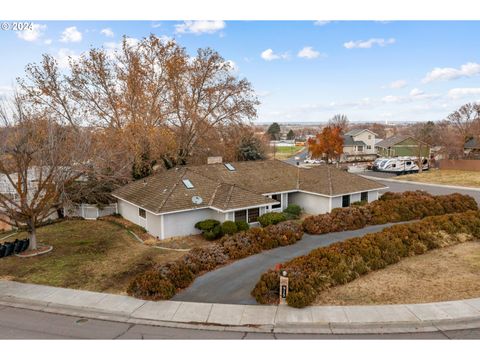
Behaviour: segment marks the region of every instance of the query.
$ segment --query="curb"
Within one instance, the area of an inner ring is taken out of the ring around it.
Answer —
[[[429,183],[418,182],[401,180],[396,180],[389,178],[380,178],[372,176],[357,174],[363,177],[371,180],[382,181],[400,183],[428,186],[438,187],[451,189],[455,189],[473,191],[479,191],[480,193],[480,188],[470,187],[458,186],[448,185]]]
[[[285,305],[276,306],[193,303],[172,301],[145,301],[126,296],[19,283],[8,281],[0,281],[0,305],[49,313],[71,316],[141,325],[149,325],[176,328],[201,330],[300,334],[371,334],[431,332],[480,328],[480,298],[424,304],[388,305],[371,306],[367,305],[353,306],[315,306],[298,309],[291,308]]]

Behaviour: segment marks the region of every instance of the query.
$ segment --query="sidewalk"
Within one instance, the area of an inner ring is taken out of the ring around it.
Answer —
[[[170,301],[153,302],[141,300],[126,296],[108,294],[5,281],[0,281],[0,304],[9,306],[53,313],[129,323],[183,328],[256,332],[336,334],[397,333],[426,332],[465,329],[480,327],[480,299],[473,299],[438,303],[407,305],[358,306],[316,306],[299,309],[281,306],[213,304]]]

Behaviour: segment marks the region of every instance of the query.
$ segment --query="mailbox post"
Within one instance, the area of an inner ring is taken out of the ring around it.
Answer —
[[[283,270],[280,276],[280,287],[279,291],[280,295],[280,304],[286,304],[286,299],[288,295],[288,281],[287,272]]]

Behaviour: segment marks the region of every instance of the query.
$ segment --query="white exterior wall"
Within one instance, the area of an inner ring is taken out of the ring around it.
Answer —
[[[306,193],[299,192],[290,193],[288,199],[290,204],[294,204],[298,205],[302,208],[305,213],[310,214],[321,214],[326,213],[330,211],[330,199],[324,196]]]
[[[141,226],[145,226],[145,219],[142,219],[139,215],[139,208],[122,200],[118,200],[118,211],[120,215],[126,219],[136,224]]]
[[[331,209],[338,208],[338,207],[342,207],[342,196],[336,196],[338,197],[334,197],[331,199],[332,203]]]
[[[147,226],[146,228],[147,232],[154,236],[160,238],[161,240],[163,235],[162,232],[162,220],[163,215],[155,215],[151,213],[147,212],[146,215],[147,216],[146,221]]]
[[[168,214],[164,214],[164,235],[163,239],[175,236],[183,236],[195,234],[199,234],[201,232],[193,226],[198,222],[207,219],[215,219],[221,221],[225,221],[225,214],[211,209],[197,209],[199,210],[194,210]]]
[[[357,194],[351,194],[350,199],[350,203],[357,202],[361,201],[361,194],[359,193],[355,193]]]
[[[378,200],[379,196],[379,192],[377,191],[369,191],[368,194],[368,202],[372,202],[373,201]]]

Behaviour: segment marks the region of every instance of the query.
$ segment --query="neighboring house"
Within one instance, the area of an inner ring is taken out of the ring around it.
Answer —
[[[342,161],[376,160],[376,151],[375,147],[376,139],[377,134],[367,129],[354,129],[344,134],[343,137],[344,142],[343,147]]]
[[[479,140],[475,138],[471,138],[471,139],[467,141],[464,145],[464,151],[465,157],[469,158],[470,159],[480,159],[480,142]]]
[[[429,145],[425,143],[415,139],[408,135],[394,135],[383,140],[379,142],[374,146],[376,146],[377,154],[381,157],[411,156],[419,156],[419,152],[422,157],[429,157],[430,151]]]
[[[251,224],[256,224],[259,216],[268,212],[281,212],[290,204],[296,204],[302,207],[306,213],[316,214],[330,212],[333,208],[349,206],[351,203],[363,200],[370,202],[378,199],[378,190],[385,188],[382,184],[327,166],[321,166],[309,169],[297,167],[278,160],[268,160],[181,167],[168,170],[128,184],[114,191],[112,195],[118,199],[118,211],[125,218],[143,227],[151,234],[161,239],[199,233],[194,227],[196,222],[207,219],[245,221]]]

